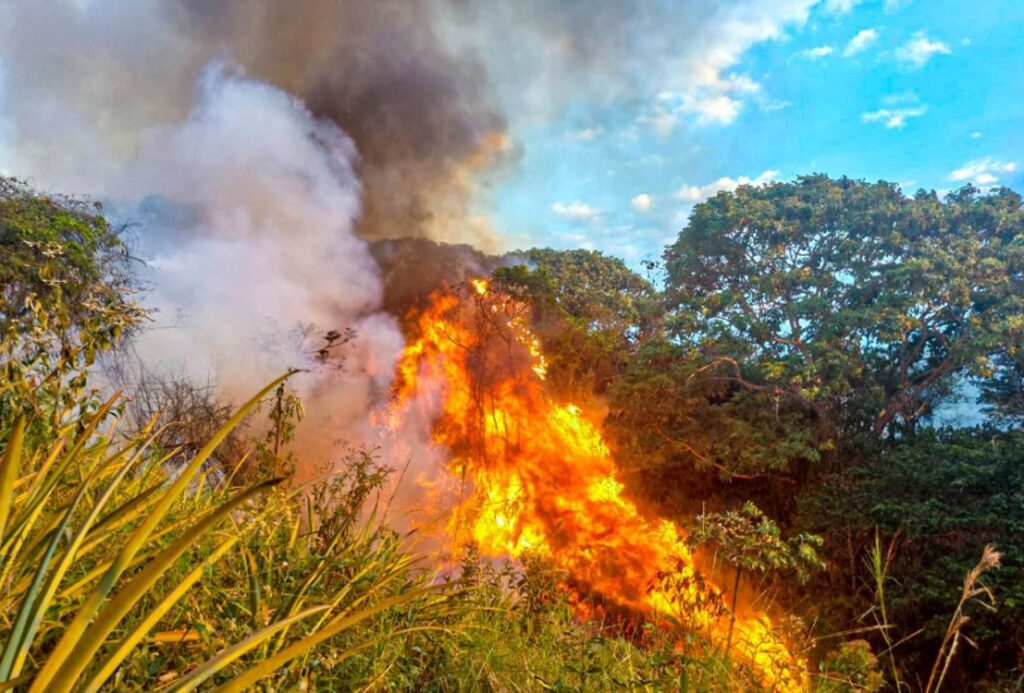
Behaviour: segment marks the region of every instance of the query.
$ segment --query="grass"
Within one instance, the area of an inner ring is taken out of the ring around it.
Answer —
[[[156,416],[135,432],[120,398],[58,411],[30,406],[0,433],[0,690],[56,691],[153,690],[180,692],[197,690],[534,691],[726,691],[755,689],[755,681],[720,649],[689,632],[608,617],[581,623],[561,575],[537,560],[499,568],[470,551],[452,581],[416,557],[410,537],[397,534],[383,522],[376,501],[390,472],[368,452],[356,451],[329,474],[302,488],[271,474],[281,446],[251,445],[258,462],[243,457],[232,465],[215,451],[246,417],[281,398],[280,379],[271,384],[233,414],[199,450],[168,449]],[[871,654],[855,650],[820,677],[820,691],[872,690],[855,682],[870,678]],[[283,423],[272,416],[270,435]]]
[[[139,690],[288,690],[559,691],[666,690],[717,691],[735,689],[736,673],[713,649],[695,642],[682,654],[678,634],[613,621],[581,623],[558,574],[536,561],[499,569],[470,552],[455,580],[442,578],[410,550],[410,542],[380,521],[375,499],[389,473],[367,452],[354,452],[330,476],[298,489],[276,476],[241,486],[243,475],[212,458],[219,443],[279,385],[277,380],[244,405],[190,458],[158,444],[167,438],[153,420],[136,432],[128,431],[121,400],[115,396],[97,405],[45,415],[59,426],[33,426],[32,415],[16,417],[0,439],[0,690],[57,691]]]
[[[296,489],[277,476],[241,486],[242,475],[212,457],[218,446],[281,382],[275,381],[243,406],[191,457],[159,445],[167,438],[153,420],[136,432],[128,430],[122,402],[116,395],[96,405],[43,414],[57,426],[33,426],[33,414],[15,417],[0,440],[0,690],[56,691],[139,690],[433,690],[437,691],[660,690],[692,679],[696,690],[726,690],[727,670],[680,656],[671,639],[650,628],[642,646],[618,624],[580,624],[567,597],[545,566],[497,569],[475,557],[466,560],[460,580],[442,579],[410,551],[410,542],[381,523],[374,500],[388,473],[368,452],[354,452],[334,473],[308,486]]]
[[[109,685],[134,688],[156,679],[175,692],[213,685],[238,691],[268,677],[292,681],[303,677],[313,649],[330,642],[332,662],[339,663],[385,639],[433,627],[456,591],[429,584],[429,574],[415,569],[415,557],[402,551],[400,539],[373,518],[359,523],[334,523],[333,536],[317,530],[331,517],[312,518],[303,513],[303,490],[285,489],[278,477],[243,487],[214,482],[208,460],[220,442],[276,386],[276,381],[246,404],[188,462],[175,466],[176,452],[152,445],[157,433],[149,426],[137,434],[122,435],[114,413],[119,399],[109,398],[94,414],[73,414],[54,436],[26,436],[29,421],[19,416],[4,437],[0,477],[0,616],[0,683],[33,691],[94,691]],[[378,616],[416,604],[416,616],[398,628],[382,631],[368,625]],[[330,512],[351,514],[350,509],[334,506]]]

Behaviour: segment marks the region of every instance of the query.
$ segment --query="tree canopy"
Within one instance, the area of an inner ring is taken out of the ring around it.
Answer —
[[[643,339],[660,331],[662,311],[659,294],[649,281],[631,270],[619,259],[595,251],[581,250],[558,251],[550,249],[533,249],[519,255],[517,264],[496,269],[493,276],[503,291],[531,302],[534,330],[544,343],[555,389],[570,393],[592,390],[601,394],[624,372],[631,355],[635,353]]]
[[[15,414],[13,402],[50,401],[57,397],[72,403],[85,382],[84,371],[100,352],[110,347],[143,319],[144,313],[132,300],[133,280],[129,271],[125,246],[102,214],[98,204],[67,197],[42,195],[16,179],[0,177],[0,318],[0,365],[4,370],[0,388],[0,424]]]
[[[942,199],[924,190],[909,198],[893,183],[873,183],[817,175],[722,193],[697,206],[676,242],[665,251],[669,334],[698,348],[709,361],[706,377],[726,378],[744,388],[803,404],[832,438],[839,432],[908,433],[933,410],[935,402],[964,375],[990,375],[994,356],[1008,330],[1019,330],[1024,253],[1024,223],[1020,196],[1005,187],[986,195],[969,185]]]

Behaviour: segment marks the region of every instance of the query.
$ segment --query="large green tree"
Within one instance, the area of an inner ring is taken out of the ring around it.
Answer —
[[[1019,195],[1005,188],[984,195],[969,185],[943,198],[923,190],[908,198],[894,183],[874,183],[816,175],[764,186],[742,186],[733,192],[723,192],[696,207],[685,229],[665,253],[667,301],[672,313],[669,330],[676,339],[694,345],[708,360],[704,378],[725,379],[743,389],[801,405],[821,428],[823,439],[866,432],[876,436],[909,434],[963,376],[990,374],[992,357],[1019,316],[1024,265],[1024,222]]]

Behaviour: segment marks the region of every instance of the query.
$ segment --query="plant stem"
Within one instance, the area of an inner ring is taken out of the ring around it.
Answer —
[[[736,617],[736,609],[742,569],[737,567],[735,576],[730,617],[730,623],[727,638],[725,653],[725,657],[727,662],[729,661],[731,645]]]

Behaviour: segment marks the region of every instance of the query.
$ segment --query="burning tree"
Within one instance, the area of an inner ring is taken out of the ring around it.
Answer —
[[[791,652],[766,614],[735,603],[728,622],[722,621],[721,590],[702,577],[682,529],[669,521],[648,517],[627,497],[595,415],[571,403],[555,401],[545,389],[546,363],[540,344],[529,328],[529,305],[490,289],[486,282],[474,281],[459,292],[440,292],[417,320],[418,337],[407,346],[399,367],[401,378],[391,419],[393,426],[414,413],[433,419],[432,442],[447,451],[449,473],[464,482],[462,497],[449,518],[445,534],[454,550],[470,542],[485,556],[518,558],[528,553],[537,555],[566,572],[576,590],[597,595],[618,609],[667,625],[672,614],[686,613],[688,624],[709,640],[734,640],[729,647],[738,664],[751,671],[757,683],[774,690],[799,690],[806,685],[805,663]]]

